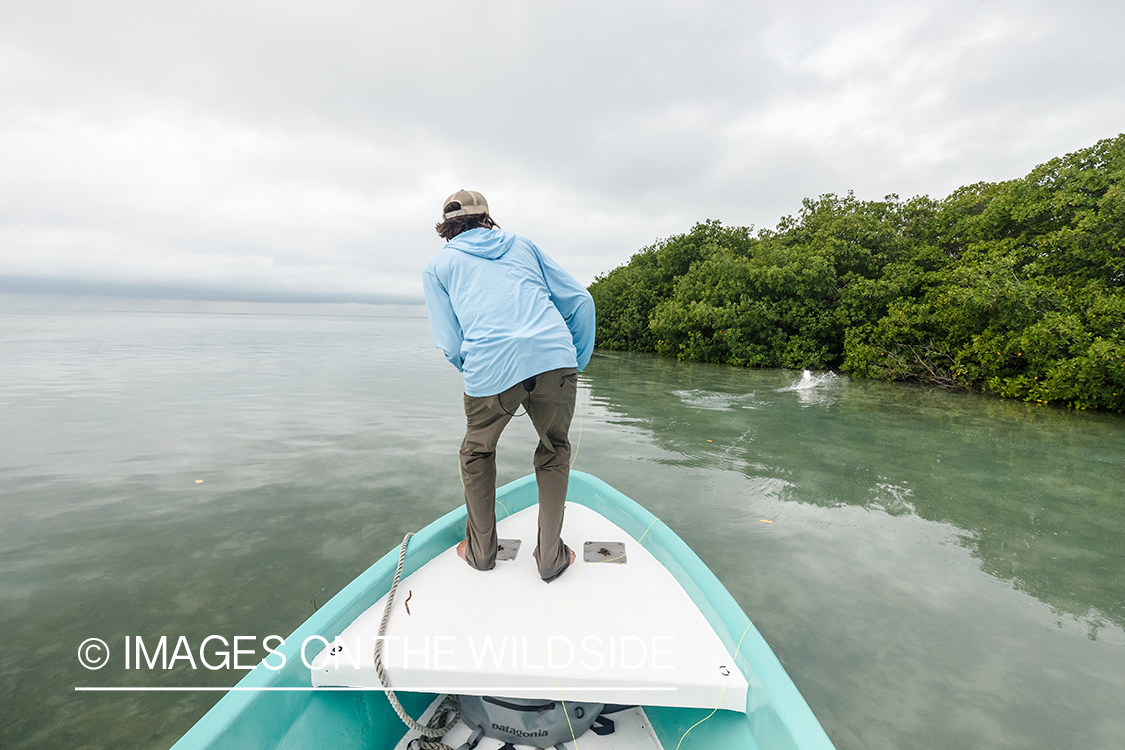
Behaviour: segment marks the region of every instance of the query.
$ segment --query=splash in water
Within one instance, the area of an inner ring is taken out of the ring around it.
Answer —
[[[815,375],[810,370],[803,370],[801,378],[788,387],[778,389],[778,392],[796,392],[802,405],[830,405],[837,400],[836,392],[840,382],[839,376],[830,371]]]
[[[828,372],[818,375],[814,375],[808,370],[803,370],[802,375],[800,380],[796,381],[789,387],[778,389],[779,392],[796,391],[808,391],[823,386],[829,386],[834,385],[839,382],[839,378],[834,372]]]

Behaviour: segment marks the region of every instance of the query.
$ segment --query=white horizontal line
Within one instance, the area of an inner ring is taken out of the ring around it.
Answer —
[[[77,692],[187,692],[192,691],[215,692],[229,692],[236,691],[259,692],[279,691],[284,692],[349,691],[371,690],[369,691],[387,691],[389,688],[373,687],[348,687],[334,686],[312,687],[295,686],[277,687],[217,687],[207,686],[191,687],[169,686],[77,686],[73,689]],[[658,692],[677,691],[677,687],[604,687],[594,688],[584,687],[534,686],[498,687],[488,686],[488,691],[541,691],[566,692],[595,690],[599,693],[613,691]],[[412,686],[408,689],[394,688],[400,692],[424,692],[447,693],[467,689],[463,686],[451,689],[447,686],[423,687]]]

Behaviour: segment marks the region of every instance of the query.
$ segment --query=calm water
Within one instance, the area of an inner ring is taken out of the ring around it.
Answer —
[[[575,468],[596,474],[650,508],[702,556],[752,617],[839,748],[1119,748],[1125,745],[1125,420],[831,376],[683,364],[655,357],[604,353],[582,374]],[[455,455],[462,429],[459,376],[432,347],[425,319],[259,315],[0,312],[0,748],[167,748],[215,701],[218,693],[75,693],[76,685],[225,686],[244,673],[228,669],[125,670],[121,655],[125,636],[185,638],[195,646],[209,635],[284,635],[400,539],[461,502]],[[533,431],[519,419],[501,440],[500,480],[528,473]],[[78,645],[91,636],[105,639],[114,655],[104,669],[89,672],[77,660]]]

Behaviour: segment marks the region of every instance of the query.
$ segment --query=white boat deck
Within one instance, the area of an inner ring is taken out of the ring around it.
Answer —
[[[388,625],[382,661],[394,690],[633,704],[746,710],[747,681],[705,618],[676,580],[646,549],[601,515],[581,505],[568,502],[563,539],[579,556],[575,564],[549,585],[539,579],[532,554],[536,538],[536,505],[498,521],[499,538],[522,541],[515,561],[498,561],[494,570],[482,573],[471,568],[450,548],[401,581]],[[313,685],[381,689],[372,654],[385,604],[384,596],[351,624],[332,646],[313,659]],[[586,543],[625,542],[626,563],[584,561],[582,546]]]

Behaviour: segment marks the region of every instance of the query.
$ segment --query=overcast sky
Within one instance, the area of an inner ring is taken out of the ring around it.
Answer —
[[[442,243],[433,230],[444,196],[462,187],[482,191],[502,227],[528,236],[584,283],[624,262],[639,249],[705,219],[770,228],[808,197],[853,190],[860,199],[926,194],[938,198],[967,183],[1019,178],[1037,164],[1125,131],[1125,4],[1117,0],[922,0],[883,2],[646,2],[511,0],[380,2],[249,0],[213,2],[2,0],[0,4],[0,291],[311,301],[420,302],[420,270]]]

